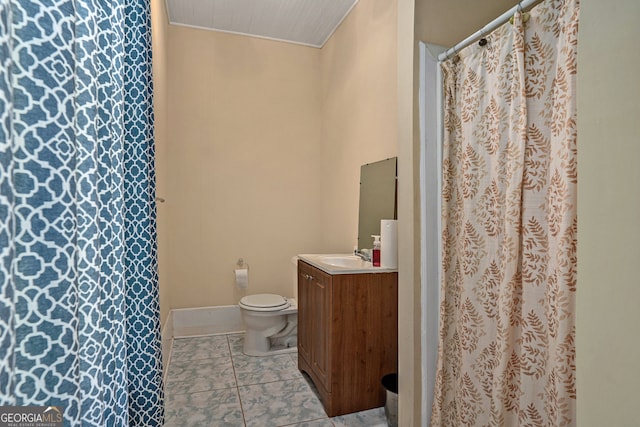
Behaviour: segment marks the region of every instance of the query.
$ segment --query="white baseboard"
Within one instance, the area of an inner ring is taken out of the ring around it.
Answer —
[[[174,311],[170,310],[161,331],[162,364],[163,368],[163,375],[164,383],[166,386],[166,378],[171,357],[172,346],[174,333],[173,328],[173,312]]]
[[[194,308],[178,309],[171,310],[173,315],[173,338],[201,336],[244,332],[244,326],[238,305],[229,305],[227,306],[218,306]]]

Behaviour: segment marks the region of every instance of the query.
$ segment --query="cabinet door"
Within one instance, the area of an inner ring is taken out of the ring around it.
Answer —
[[[311,272],[309,267],[303,263],[299,263],[298,276],[298,350],[301,357],[310,365],[312,364],[311,349],[311,339],[313,336],[313,323],[314,321],[312,293],[313,289],[311,285]]]
[[[312,362],[313,370],[320,379],[327,391],[331,391],[329,361],[330,303],[331,305],[330,296],[331,277],[315,269],[313,276],[311,280],[313,316],[312,353]]]

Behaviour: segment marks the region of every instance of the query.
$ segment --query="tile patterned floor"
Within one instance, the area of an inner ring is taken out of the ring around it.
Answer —
[[[243,334],[223,335],[175,339],[166,384],[165,412],[166,418],[165,427],[281,427],[387,427],[383,407],[354,414],[328,418],[310,383],[297,369],[297,353],[293,353],[262,357],[249,357],[242,353]]]

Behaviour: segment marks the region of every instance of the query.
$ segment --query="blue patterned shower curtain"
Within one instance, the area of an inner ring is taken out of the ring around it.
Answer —
[[[154,188],[150,13],[148,0],[0,0],[0,406],[48,405],[64,407],[65,426],[161,426],[163,418]]]

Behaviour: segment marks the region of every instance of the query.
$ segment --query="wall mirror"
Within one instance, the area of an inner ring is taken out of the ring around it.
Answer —
[[[397,156],[361,166],[360,181],[359,214],[358,237],[358,249],[371,249],[373,245],[372,235],[380,235],[380,220],[385,219],[397,219]]]

